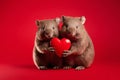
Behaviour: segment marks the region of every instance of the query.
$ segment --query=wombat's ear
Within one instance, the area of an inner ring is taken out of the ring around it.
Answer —
[[[62,21],[65,21],[65,16],[63,16],[61,17]]]
[[[58,25],[59,24],[61,20],[59,20],[61,19],[57,17],[55,20],[55,23],[56,21]]]
[[[39,26],[40,25],[40,21],[38,20],[36,20],[36,25]]]
[[[82,24],[84,24],[86,20],[85,16],[81,16],[83,17],[80,17],[80,20]]]

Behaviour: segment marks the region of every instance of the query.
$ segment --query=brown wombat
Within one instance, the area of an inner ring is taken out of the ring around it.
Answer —
[[[61,58],[56,55],[54,50],[50,45],[50,41],[53,37],[57,37],[59,36],[59,32],[58,27],[60,20],[61,19],[57,18],[55,19],[47,20],[43,20],[39,21],[39,20],[36,21],[37,27],[38,28],[36,33],[35,42],[34,48],[33,51],[33,60],[38,69],[43,69],[52,68],[56,68],[54,69],[61,67],[62,63],[61,62]]]
[[[90,38],[90,37],[85,29],[84,25],[85,21],[86,20],[84,16],[80,17],[76,17],[62,16],[63,26],[62,24],[62,29],[60,33],[63,39],[63,37],[65,37],[71,40],[71,47],[70,49],[63,52],[63,64],[64,68],[63,66],[64,69],[68,69],[72,67],[73,67],[77,70],[86,69],[84,68],[90,67],[93,62],[94,56],[94,47],[91,39]]]

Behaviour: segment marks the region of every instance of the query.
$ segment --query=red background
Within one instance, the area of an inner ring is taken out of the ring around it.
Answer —
[[[46,79],[54,80],[52,79],[59,80],[90,80],[88,79],[95,80],[107,79],[110,80],[120,80],[119,74],[120,70],[120,21],[120,1],[118,0],[58,0],[48,0],[50,1],[44,0],[25,0],[0,0],[0,80],[32,80],[48,80]],[[34,39],[36,30],[35,20],[38,19],[48,19],[58,17],[62,16],[60,15],[75,16],[82,16],[82,15],[86,16],[87,21],[86,21],[85,25],[87,30],[93,41],[95,47],[96,57],[95,55],[95,60],[91,68],[81,71],[75,71],[74,69],[66,70],[37,70],[37,69],[34,65],[32,59],[32,51],[34,43]]]

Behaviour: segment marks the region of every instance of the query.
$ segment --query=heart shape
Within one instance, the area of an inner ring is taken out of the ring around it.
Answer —
[[[68,50],[70,48],[71,44],[70,40],[65,38],[61,39],[61,40],[57,38],[53,38],[50,42],[50,45],[55,49],[56,53],[59,57],[61,57],[64,50]]]

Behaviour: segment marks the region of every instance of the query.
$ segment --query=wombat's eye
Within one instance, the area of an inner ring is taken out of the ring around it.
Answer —
[[[78,28],[78,26],[75,27]]]
[[[66,29],[68,27],[67,23],[66,25],[65,23]]]
[[[55,29],[55,27],[52,28]]]

